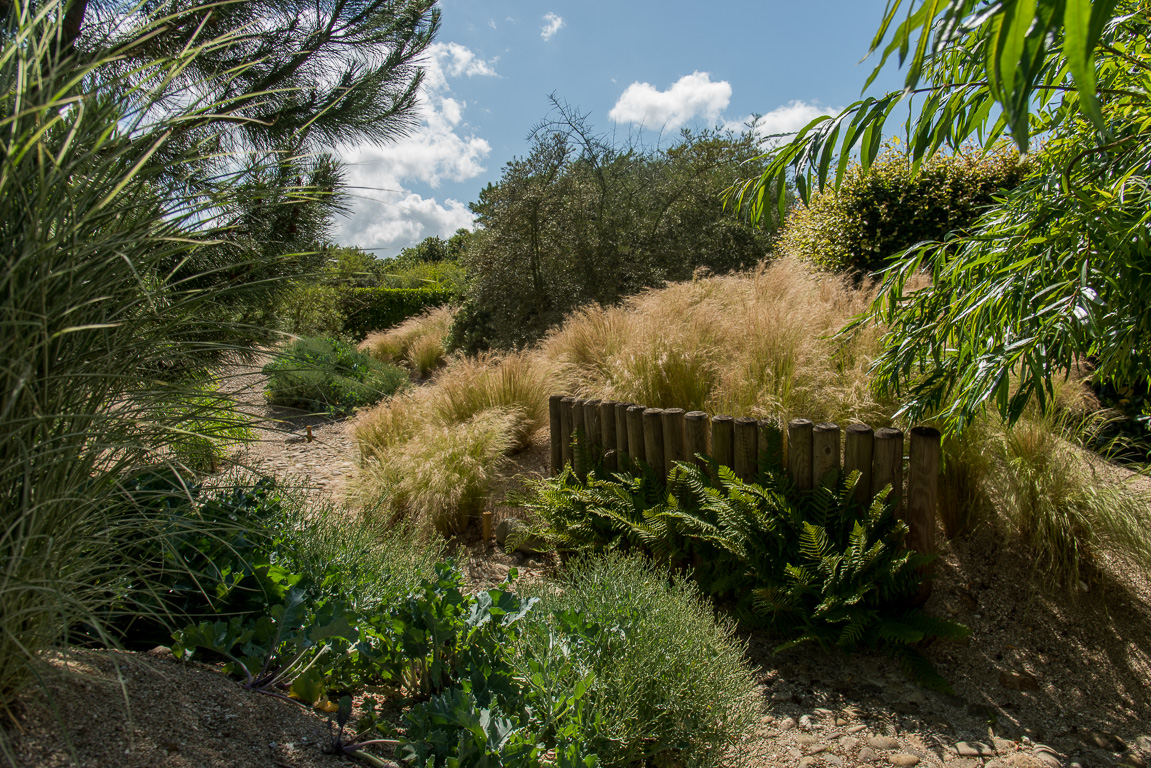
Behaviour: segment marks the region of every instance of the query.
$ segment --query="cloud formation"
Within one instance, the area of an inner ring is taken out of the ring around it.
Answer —
[[[714,122],[728,105],[732,94],[732,86],[726,81],[711,82],[709,73],[698,71],[680,78],[665,91],[657,90],[652,84],[644,82],[635,82],[628,86],[608,114],[609,118],[617,123],[630,123],[651,129],[673,131],[691,120],[701,117]]]
[[[448,78],[497,76],[493,62],[477,57],[473,51],[457,43],[436,43],[429,48],[429,57],[425,64],[420,125],[407,137],[383,146],[363,145],[341,147],[339,154],[346,164],[347,180],[352,195],[351,214],[337,225],[337,239],[343,244],[378,249],[381,255],[390,255],[431,235],[446,237],[461,227],[470,227],[474,219],[464,203],[450,198],[441,203],[434,197],[425,197],[405,187],[406,183],[417,182],[436,188],[443,180],[464,181],[484,173],[483,161],[492,149],[486,140],[467,131],[463,116],[467,103],[452,97]]]
[[[543,16],[544,25],[541,29],[541,36],[544,41],[549,41],[565,24],[564,19],[551,11]]]
[[[799,100],[794,100],[760,116],[755,124],[755,133],[763,139],[780,134],[794,134],[814,119],[822,115],[835,115],[842,110],[837,107],[828,107],[816,102],[811,103]],[[726,122],[725,127],[738,132],[744,130],[753,119],[750,115],[739,120]]]

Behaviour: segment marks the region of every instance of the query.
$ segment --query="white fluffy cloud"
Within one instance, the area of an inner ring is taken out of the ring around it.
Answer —
[[[434,197],[425,197],[405,187],[406,183],[417,182],[436,188],[443,180],[464,181],[484,173],[483,161],[490,152],[489,143],[468,130],[463,118],[467,103],[450,96],[449,78],[495,76],[494,62],[481,59],[469,49],[456,43],[437,43],[429,48],[421,105],[422,122],[409,136],[383,146],[363,145],[341,147],[340,154],[345,162],[352,200],[350,216],[340,223],[337,235],[340,243],[378,249],[386,256],[431,235],[448,236],[458,228],[472,226],[473,217],[462,202],[448,198],[442,204]]]
[[[544,41],[549,41],[565,24],[564,19],[551,11],[543,16],[544,25],[541,29],[541,36]]]
[[[798,100],[794,100],[758,117],[754,127],[755,133],[762,138],[783,134],[792,134],[797,132],[812,120],[822,115],[831,115],[838,114],[839,108],[826,107],[818,103],[810,103]],[[751,115],[742,119],[726,123],[726,127],[738,132],[744,130],[753,119]]]
[[[665,91],[657,90],[651,83],[635,82],[627,87],[609,113],[609,118],[617,123],[630,123],[651,129],[673,131],[694,118],[701,117],[715,122],[731,100],[732,86],[726,81],[712,82],[708,73],[698,71],[680,78]]]

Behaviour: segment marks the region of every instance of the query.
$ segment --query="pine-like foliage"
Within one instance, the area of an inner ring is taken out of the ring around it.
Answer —
[[[523,504],[538,515],[539,524],[521,535],[541,537],[565,552],[638,549],[675,568],[690,569],[701,588],[719,602],[730,605],[743,622],[765,623],[783,639],[780,649],[807,642],[848,651],[864,647],[888,650],[901,656],[912,673],[939,688],[947,685],[912,647],[929,636],[960,638],[968,633],[965,627],[928,616],[911,605],[922,579],[918,569],[931,559],[906,550],[907,525],[896,518],[884,492],[867,508],[851,501],[858,473],[840,477],[810,492],[795,489],[776,454],[763,456],[757,483],[742,482],[728,467],[712,467],[710,473],[691,463],[677,463],[664,485],[648,468],[638,475],[611,475],[593,470],[584,483],[569,472],[539,483]]]

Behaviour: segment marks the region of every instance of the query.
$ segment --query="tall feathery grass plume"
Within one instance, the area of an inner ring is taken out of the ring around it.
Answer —
[[[517,352],[456,359],[429,385],[398,395],[359,416],[352,429],[361,453],[360,470],[353,495],[366,510],[389,521],[411,520],[424,530],[449,535],[461,533],[472,518],[482,513],[490,488],[507,456],[527,446],[536,432],[547,424],[547,398],[554,386],[551,366],[527,353]]]
[[[233,46],[235,35],[200,32],[161,56],[137,56],[173,19],[147,13],[85,40],[82,49],[61,44],[63,15],[57,3],[7,3],[0,41],[0,245],[0,429],[0,682],[0,709],[34,679],[42,653],[65,642],[73,628],[83,625],[92,640],[114,645],[109,620],[134,590],[149,590],[149,574],[123,556],[125,541],[165,540],[157,515],[139,495],[127,491],[142,469],[224,430],[243,430],[243,418],[194,406],[212,384],[211,371],[264,338],[243,322],[243,309],[263,288],[277,258],[243,237],[233,200],[254,171],[282,168],[283,154],[233,155],[222,133],[243,107],[209,98],[247,70],[200,74],[190,63]],[[311,192],[298,188],[291,202],[304,202]],[[162,596],[144,603],[164,606]]]
[[[453,316],[451,307],[438,307],[411,318],[392,328],[371,333],[360,344],[358,348],[380,361],[405,366],[419,379],[425,379],[446,363],[445,341],[450,332]]]

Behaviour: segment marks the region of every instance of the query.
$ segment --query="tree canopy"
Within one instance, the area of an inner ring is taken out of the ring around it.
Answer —
[[[891,0],[870,48],[880,54],[876,71],[894,55],[906,69],[905,90],[860,100],[835,116],[816,119],[770,158],[764,174],[729,188],[728,199],[754,218],[762,216],[780,179],[793,176],[800,196],[840,179],[854,154],[865,171],[877,156],[886,122],[898,106],[912,100],[912,116],[905,127],[909,162],[915,171],[930,157],[976,139],[988,151],[1007,136],[1023,151],[1033,150],[1031,169],[1024,181],[982,216],[972,232],[908,249],[887,271],[870,319],[888,323],[885,351],[875,365],[880,386],[902,393],[911,418],[938,415],[954,430],[966,426],[991,402],[1006,419],[1017,418],[1029,400],[1052,394],[1052,380],[1077,361],[1090,361],[1098,381],[1150,382],[1151,289],[1147,223],[1150,210],[1148,139],[1151,126],[1147,80],[1151,76],[1150,25],[1146,3],[1084,0],[922,1]],[[908,280],[922,270],[930,271],[931,286],[911,293]]]

